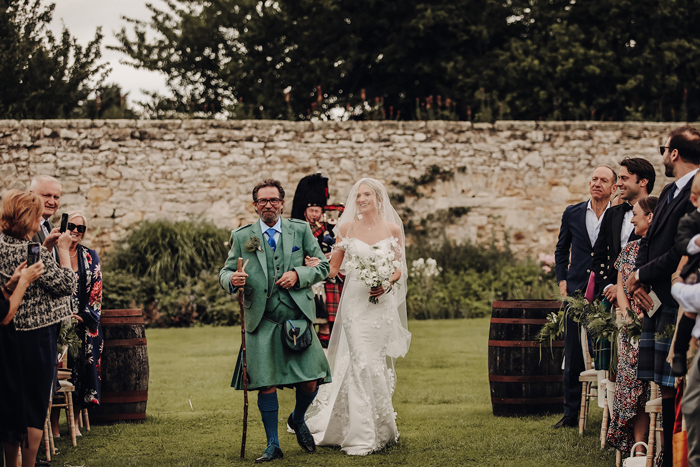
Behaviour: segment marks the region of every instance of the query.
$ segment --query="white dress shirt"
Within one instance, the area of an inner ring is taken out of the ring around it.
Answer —
[[[629,240],[630,235],[634,232],[634,226],[631,222],[633,215],[633,210],[628,210],[630,211],[625,212],[622,223],[621,242],[621,249],[624,249]]]
[[[586,214],[586,226],[589,238],[591,242],[591,246],[595,245],[595,243],[599,234],[600,227],[605,213],[611,204],[610,201],[607,205],[604,211],[598,219],[592,207],[591,201],[589,200],[587,205]]]
[[[685,186],[696,173],[699,169],[695,169],[682,177],[677,181],[675,182],[676,188],[676,189],[673,195],[673,198],[677,197],[678,195]]]

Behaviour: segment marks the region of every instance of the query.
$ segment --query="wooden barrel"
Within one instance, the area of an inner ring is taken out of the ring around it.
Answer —
[[[115,310],[102,310],[100,322],[104,340],[101,371],[102,395],[100,406],[91,409],[90,416],[91,423],[140,422],[145,420],[148,396],[149,366],[144,320],[140,309],[119,309]]]
[[[546,322],[546,316],[552,312],[558,312],[562,302],[551,300],[508,300],[494,301],[490,327],[488,357],[490,389],[494,416],[515,416],[563,412],[563,369],[564,341],[554,341],[551,348],[546,344],[540,346],[535,337]]]

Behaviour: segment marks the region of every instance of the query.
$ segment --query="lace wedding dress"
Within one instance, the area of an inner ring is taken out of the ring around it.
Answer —
[[[411,335],[401,321],[398,308],[405,291],[384,293],[379,299],[377,305],[369,302],[369,288],[360,282],[350,269],[347,274],[329,351],[329,360],[332,370],[332,383],[320,386],[318,395],[307,413],[306,422],[318,445],[340,446],[349,455],[366,455],[398,440],[399,434],[396,423],[396,415],[392,403],[392,397],[396,383],[393,358],[403,357],[408,349]],[[398,239],[388,236],[372,246],[357,238],[345,238],[337,246],[345,250],[345,258],[356,256],[368,257],[380,249],[400,249]]]

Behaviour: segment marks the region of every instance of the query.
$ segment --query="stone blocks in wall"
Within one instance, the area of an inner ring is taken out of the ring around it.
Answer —
[[[288,214],[298,179],[316,171],[328,176],[332,203],[344,203],[351,187],[360,177],[374,177],[384,182],[391,193],[404,196],[403,208],[410,208],[409,216],[415,223],[437,213],[468,212],[443,222],[446,235],[457,240],[488,240],[494,235],[507,237],[515,251],[532,255],[553,252],[562,211],[568,205],[588,198],[588,178],[597,165],[609,164],[615,168],[624,157],[646,157],[659,169],[655,192],[662,190],[664,181],[658,147],[676,123],[620,122],[559,122],[499,121],[494,124],[444,121],[324,122],[180,120],[154,121],[108,120],[0,120],[1,189],[26,188],[34,175],[46,174],[58,177],[65,188],[61,208],[80,208],[88,212],[90,228],[87,239],[94,247],[108,246],[141,220],[166,217],[170,219],[205,218],[231,230],[256,218],[251,205],[251,188],[264,177],[276,177],[286,185]],[[453,175],[424,185],[416,183],[433,165]],[[414,185],[418,197],[400,188]]]

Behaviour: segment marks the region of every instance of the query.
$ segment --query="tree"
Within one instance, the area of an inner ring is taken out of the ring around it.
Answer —
[[[108,71],[105,64],[98,65],[97,60],[101,57],[100,46],[103,35],[98,27],[94,39],[83,49],[64,27],[60,38],[56,39],[47,27],[53,17],[54,3],[45,8],[41,6],[41,0],[0,0],[0,91],[0,118],[25,118],[42,119],[66,117],[81,101],[86,99],[95,86],[91,80],[100,81]]]
[[[128,93],[123,94],[121,87],[117,84],[112,83],[98,87],[95,91],[95,96],[84,101],[71,113],[70,118],[97,119],[135,119],[139,117],[129,106],[127,101]]]
[[[457,93],[474,81],[494,44],[502,41],[508,12],[499,1],[455,0],[438,0],[428,3],[421,0],[352,2],[347,0],[304,0],[260,1],[221,0],[205,2],[194,0],[169,0],[167,11],[149,6],[153,16],[148,23],[126,18],[134,30],[123,29],[116,35],[120,45],[116,48],[130,57],[129,63],[138,68],[161,71],[168,76],[168,86],[174,97],[173,108],[188,109],[210,115],[224,109],[231,117],[252,116],[259,118],[305,118],[313,103],[317,108],[346,107],[361,110],[365,96],[383,98],[386,110],[392,105],[406,117],[413,113],[415,99],[437,94]]]
[[[233,118],[326,118],[333,108],[345,109],[350,118],[390,118],[401,110],[401,118],[521,119],[692,120],[700,116],[700,36],[695,27],[700,19],[700,9],[690,0],[481,0],[406,0],[402,2],[333,0],[168,0],[164,11],[151,6],[152,17],[148,23],[127,19],[133,30],[122,29],[117,35],[118,49],[126,54],[134,67],[165,72],[173,99],[157,96],[151,114],[209,116],[220,113]],[[450,109],[434,110],[450,97]]]

